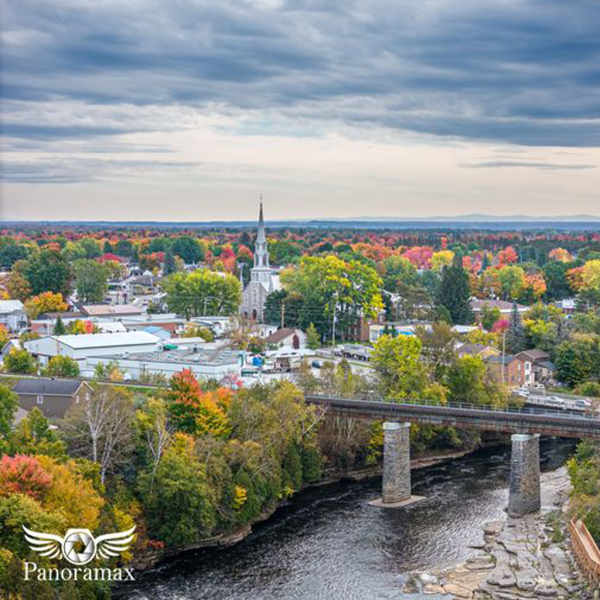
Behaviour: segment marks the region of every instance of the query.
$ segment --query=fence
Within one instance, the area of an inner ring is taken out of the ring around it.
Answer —
[[[600,587],[600,551],[595,541],[582,521],[573,519],[569,524],[571,542],[571,546],[578,564],[584,575],[592,587],[596,589]]]

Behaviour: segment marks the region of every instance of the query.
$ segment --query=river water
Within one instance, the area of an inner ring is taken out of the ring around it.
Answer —
[[[139,575],[135,584],[120,590],[119,597],[135,600],[181,600],[185,599],[240,600],[381,600],[403,598],[402,585],[410,571],[447,566],[476,553],[467,546],[482,540],[481,526],[488,520],[503,518],[507,502],[510,446],[481,449],[472,455],[445,464],[413,471],[413,492],[428,499],[407,509],[395,510],[369,507],[366,502],[380,495],[381,478],[358,482],[347,482],[309,489],[301,493],[266,522],[257,526],[251,536],[234,547],[190,552],[170,560],[155,570]],[[561,466],[574,449],[573,441],[550,439],[541,441],[541,465],[544,472]]]

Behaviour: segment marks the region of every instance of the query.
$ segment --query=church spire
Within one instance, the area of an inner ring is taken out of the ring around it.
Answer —
[[[259,218],[257,236],[257,242],[266,242],[266,237],[264,221],[263,212],[262,194],[261,196],[260,209],[259,214]]]
[[[269,255],[267,249],[267,241],[263,213],[262,194],[261,196],[258,227],[255,246],[254,261],[254,268],[263,269],[270,269],[269,260]]]

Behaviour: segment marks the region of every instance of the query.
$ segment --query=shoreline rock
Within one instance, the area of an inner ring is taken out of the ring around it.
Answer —
[[[478,552],[461,564],[431,574],[438,581],[417,588],[422,594],[432,594],[464,600],[523,600],[527,599],[584,600],[592,597],[571,553],[568,535],[566,512],[570,488],[566,467],[541,476],[542,506],[541,511],[519,518],[508,517],[504,520],[487,522],[482,529],[482,542],[470,546]],[[408,593],[414,592],[415,581],[419,582],[428,576],[430,572],[413,575],[403,592]]]

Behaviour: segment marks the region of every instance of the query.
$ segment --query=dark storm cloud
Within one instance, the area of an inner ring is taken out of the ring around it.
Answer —
[[[113,126],[94,124],[94,110],[100,105],[187,105],[203,111],[265,109],[288,117],[412,131],[432,135],[507,142],[525,145],[600,146],[600,3],[595,0],[554,0],[427,2],[422,0],[354,2],[291,1],[279,3],[169,1],[75,3],[71,1],[5,0],[3,99],[16,105],[24,118],[5,124],[11,135],[38,139],[112,135],[141,129],[134,119]],[[77,102],[89,105],[89,124],[48,123],[27,108],[32,101],[54,104]]]

